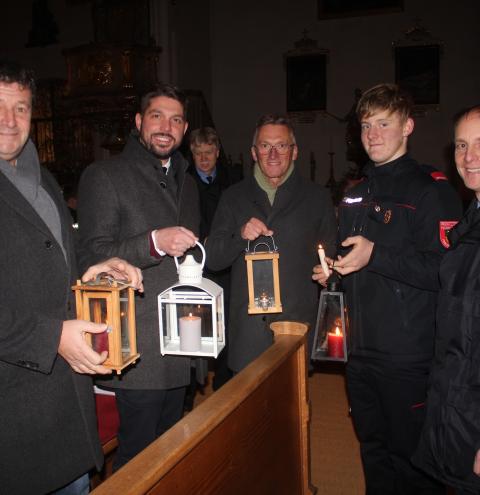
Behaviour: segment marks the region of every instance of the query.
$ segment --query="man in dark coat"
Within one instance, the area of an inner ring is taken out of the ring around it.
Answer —
[[[461,204],[457,195],[440,172],[421,166],[407,154],[408,139],[414,128],[411,97],[392,84],[381,84],[365,91],[358,103],[357,113],[361,126],[362,143],[371,161],[365,168],[366,179],[348,191],[339,206],[339,256],[333,266],[343,277],[349,313],[349,358],[346,370],[347,386],[353,421],[360,443],[367,493],[373,495],[430,495],[444,493],[446,489],[412,465],[410,458],[416,447],[422,426],[428,376],[434,345],[436,292],[438,288],[438,267],[448,245],[447,231],[461,215]]]
[[[313,329],[318,303],[318,291],[310,276],[312,266],[316,263],[318,244],[322,243],[330,254],[334,248],[336,233],[336,224],[332,202],[326,189],[302,177],[294,164],[298,151],[292,126],[286,116],[266,115],[260,119],[257,125],[251,150],[255,162],[254,175],[232,186],[222,195],[206,245],[208,267],[213,270],[220,270],[232,266],[229,329],[230,340],[228,361],[230,368],[237,373],[271,345],[274,340],[269,326],[272,321],[283,320],[295,320],[309,323]],[[251,250],[258,241],[271,242],[267,236],[273,236],[279,251],[279,271],[282,313],[266,315],[258,314],[248,314],[248,293],[246,265],[244,255],[249,242]]]
[[[435,344],[435,357],[430,377],[427,405],[427,417],[417,451],[413,458],[414,463],[436,478],[455,488],[456,495],[480,494],[480,272],[480,104],[461,113],[457,119],[455,129],[455,159],[457,170],[467,187],[475,192],[475,198],[464,216],[451,233],[450,238],[451,247],[443,259],[440,268],[440,291],[437,313],[437,330]]]
[[[120,417],[119,444],[114,469],[119,468],[174,424],[182,417],[185,388],[190,380],[190,358],[183,356],[161,356],[160,349],[157,295],[178,281],[174,259],[196,244],[199,222],[197,189],[191,176],[186,171],[188,164],[177,150],[187,129],[185,96],[178,88],[162,84],[142,97],[141,110],[135,117],[136,129],[131,135],[122,153],[103,162],[95,163],[86,169],[80,181],[78,210],[80,243],[95,256],[100,254],[120,256],[143,269],[145,292],[136,302],[137,342],[140,360],[118,377],[97,381],[101,385],[114,388]]]
[[[102,465],[102,454],[97,432],[91,375],[111,373],[102,365],[107,353],[100,355],[87,345],[83,336],[85,332],[98,333],[106,330],[106,326],[72,319],[74,308],[71,286],[77,278],[71,219],[58,185],[45,168],[40,166],[35,146],[29,141],[34,83],[31,72],[14,64],[0,61],[0,247],[0,436],[0,492],[11,495],[56,493],[83,494],[89,492],[88,470]],[[89,269],[82,279],[89,280],[104,270],[119,278],[130,278],[135,285],[141,285],[141,273],[117,258],[99,264]]]
[[[214,216],[223,191],[240,179],[234,180],[232,170],[219,162],[220,148],[220,143],[216,130],[210,127],[204,127],[190,132],[190,148],[194,163],[189,169],[196,182],[199,191],[201,220],[200,227],[200,238],[204,243],[209,234]],[[232,376],[227,363],[229,338],[227,325],[226,330],[226,345],[214,363],[215,373],[212,384],[213,389],[216,390]],[[215,272],[206,269],[205,276],[221,286],[224,291],[224,302],[226,309],[225,318],[228,323],[228,308],[230,293],[230,267],[223,270]]]

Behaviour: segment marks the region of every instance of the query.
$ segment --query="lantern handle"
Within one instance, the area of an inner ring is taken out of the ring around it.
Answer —
[[[253,253],[255,253],[258,246],[265,245],[268,249],[269,252],[277,252],[278,248],[275,243],[273,236],[264,236],[266,237],[270,237],[272,241],[273,249],[270,249],[270,245],[266,242],[259,242],[254,245],[253,249]],[[246,251],[248,253],[250,250],[250,240],[248,240]]]
[[[196,244],[200,249],[202,253],[202,258],[201,267],[203,271],[206,259],[206,255],[205,250],[203,246],[200,242],[196,241]],[[174,260],[178,271],[179,267],[178,260],[177,262],[178,257],[174,256]]]
[[[116,284],[122,286],[122,285],[127,286],[130,284],[130,281],[126,279],[116,279],[107,272],[99,272],[95,278],[91,280],[84,283],[84,285],[93,286],[107,286],[111,287]]]

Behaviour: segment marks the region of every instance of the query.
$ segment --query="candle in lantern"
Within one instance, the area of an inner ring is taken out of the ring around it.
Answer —
[[[112,332],[112,329],[109,325],[105,331],[98,334],[92,334],[92,347],[96,352],[101,353],[105,351],[109,352],[109,347],[108,334]]]
[[[344,358],[343,335],[338,326],[335,329],[335,333],[331,332],[328,333],[328,356],[335,358]]]
[[[330,271],[327,264],[325,257],[325,251],[322,245],[320,244],[318,248],[318,254],[321,265],[323,270],[327,277],[331,276],[330,275]]]
[[[179,327],[180,349],[181,351],[192,352],[200,351],[201,347],[201,318],[198,316],[193,316],[191,312],[189,316],[179,317]]]

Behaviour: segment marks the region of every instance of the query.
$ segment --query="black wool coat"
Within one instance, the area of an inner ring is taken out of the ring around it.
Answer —
[[[436,478],[455,488],[469,489],[473,493],[480,493],[480,479],[473,471],[474,458],[480,447],[480,211],[476,207],[476,199],[465,216],[451,233],[452,246],[443,259],[440,269],[441,288],[437,313],[437,331],[435,345],[435,353],[427,399],[427,416],[417,450],[413,458],[414,463]]]
[[[11,495],[43,494],[58,488],[82,475],[95,466],[100,467],[103,460],[97,433],[91,376],[76,374],[57,353],[63,320],[75,318],[71,286],[76,280],[76,265],[71,226],[71,218],[58,186],[48,172],[42,167],[42,185],[54,201],[60,215],[63,242],[67,255],[67,262],[61,248],[45,224],[32,207],[9,180],[0,173],[0,284],[0,492]]]
[[[233,371],[240,371],[273,343],[273,337],[269,325],[272,321],[294,320],[308,323],[313,329],[318,305],[318,284],[311,280],[313,266],[319,263],[317,254],[318,244],[323,244],[330,256],[334,250],[336,234],[336,221],[330,196],[326,189],[303,178],[295,168],[293,174],[278,188],[272,207],[265,192],[261,189],[253,176],[246,178],[225,191],[220,201],[206,245],[208,267],[213,270],[220,270],[232,265],[230,298],[229,333],[230,338],[228,364]],[[260,219],[274,232],[273,236],[279,251],[279,269],[281,297],[284,312],[274,315],[248,315],[248,292],[246,263],[244,257],[247,243],[240,235],[241,227],[253,217]]]
[[[178,281],[174,259],[169,256],[158,258],[150,254],[150,234],[152,230],[180,225],[198,233],[199,223],[198,193],[192,177],[186,173],[188,164],[178,151],[172,155],[172,168],[166,176],[162,170],[160,161],[139,142],[137,135],[133,134],[129,139],[122,153],[107,160],[90,165],[85,171],[80,181],[78,211],[80,243],[86,254],[81,265],[90,264],[102,257],[118,256],[141,268],[144,279],[144,294],[136,294],[136,307],[137,346],[140,357],[136,364],[125,369],[120,376],[98,379],[97,383],[115,388],[140,389],[168,389],[187,385],[190,381],[190,358],[182,356],[160,355],[160,347],[157,295]]]

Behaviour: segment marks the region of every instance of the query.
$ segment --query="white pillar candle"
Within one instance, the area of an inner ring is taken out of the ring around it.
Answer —
[[[200,351],[201,347],[201,318],[198,316],[193,316],[190,312],[189,316],[179,317],[179,328],[180,350],[186,352],[193,352]]]
[[[318,250],[318,254],[321,265],[323,270],[327,277],[330,276],[330,270],[328,267],[325,257],[325,252],[323,247],[321,246],[323,245],[319,245]]]

